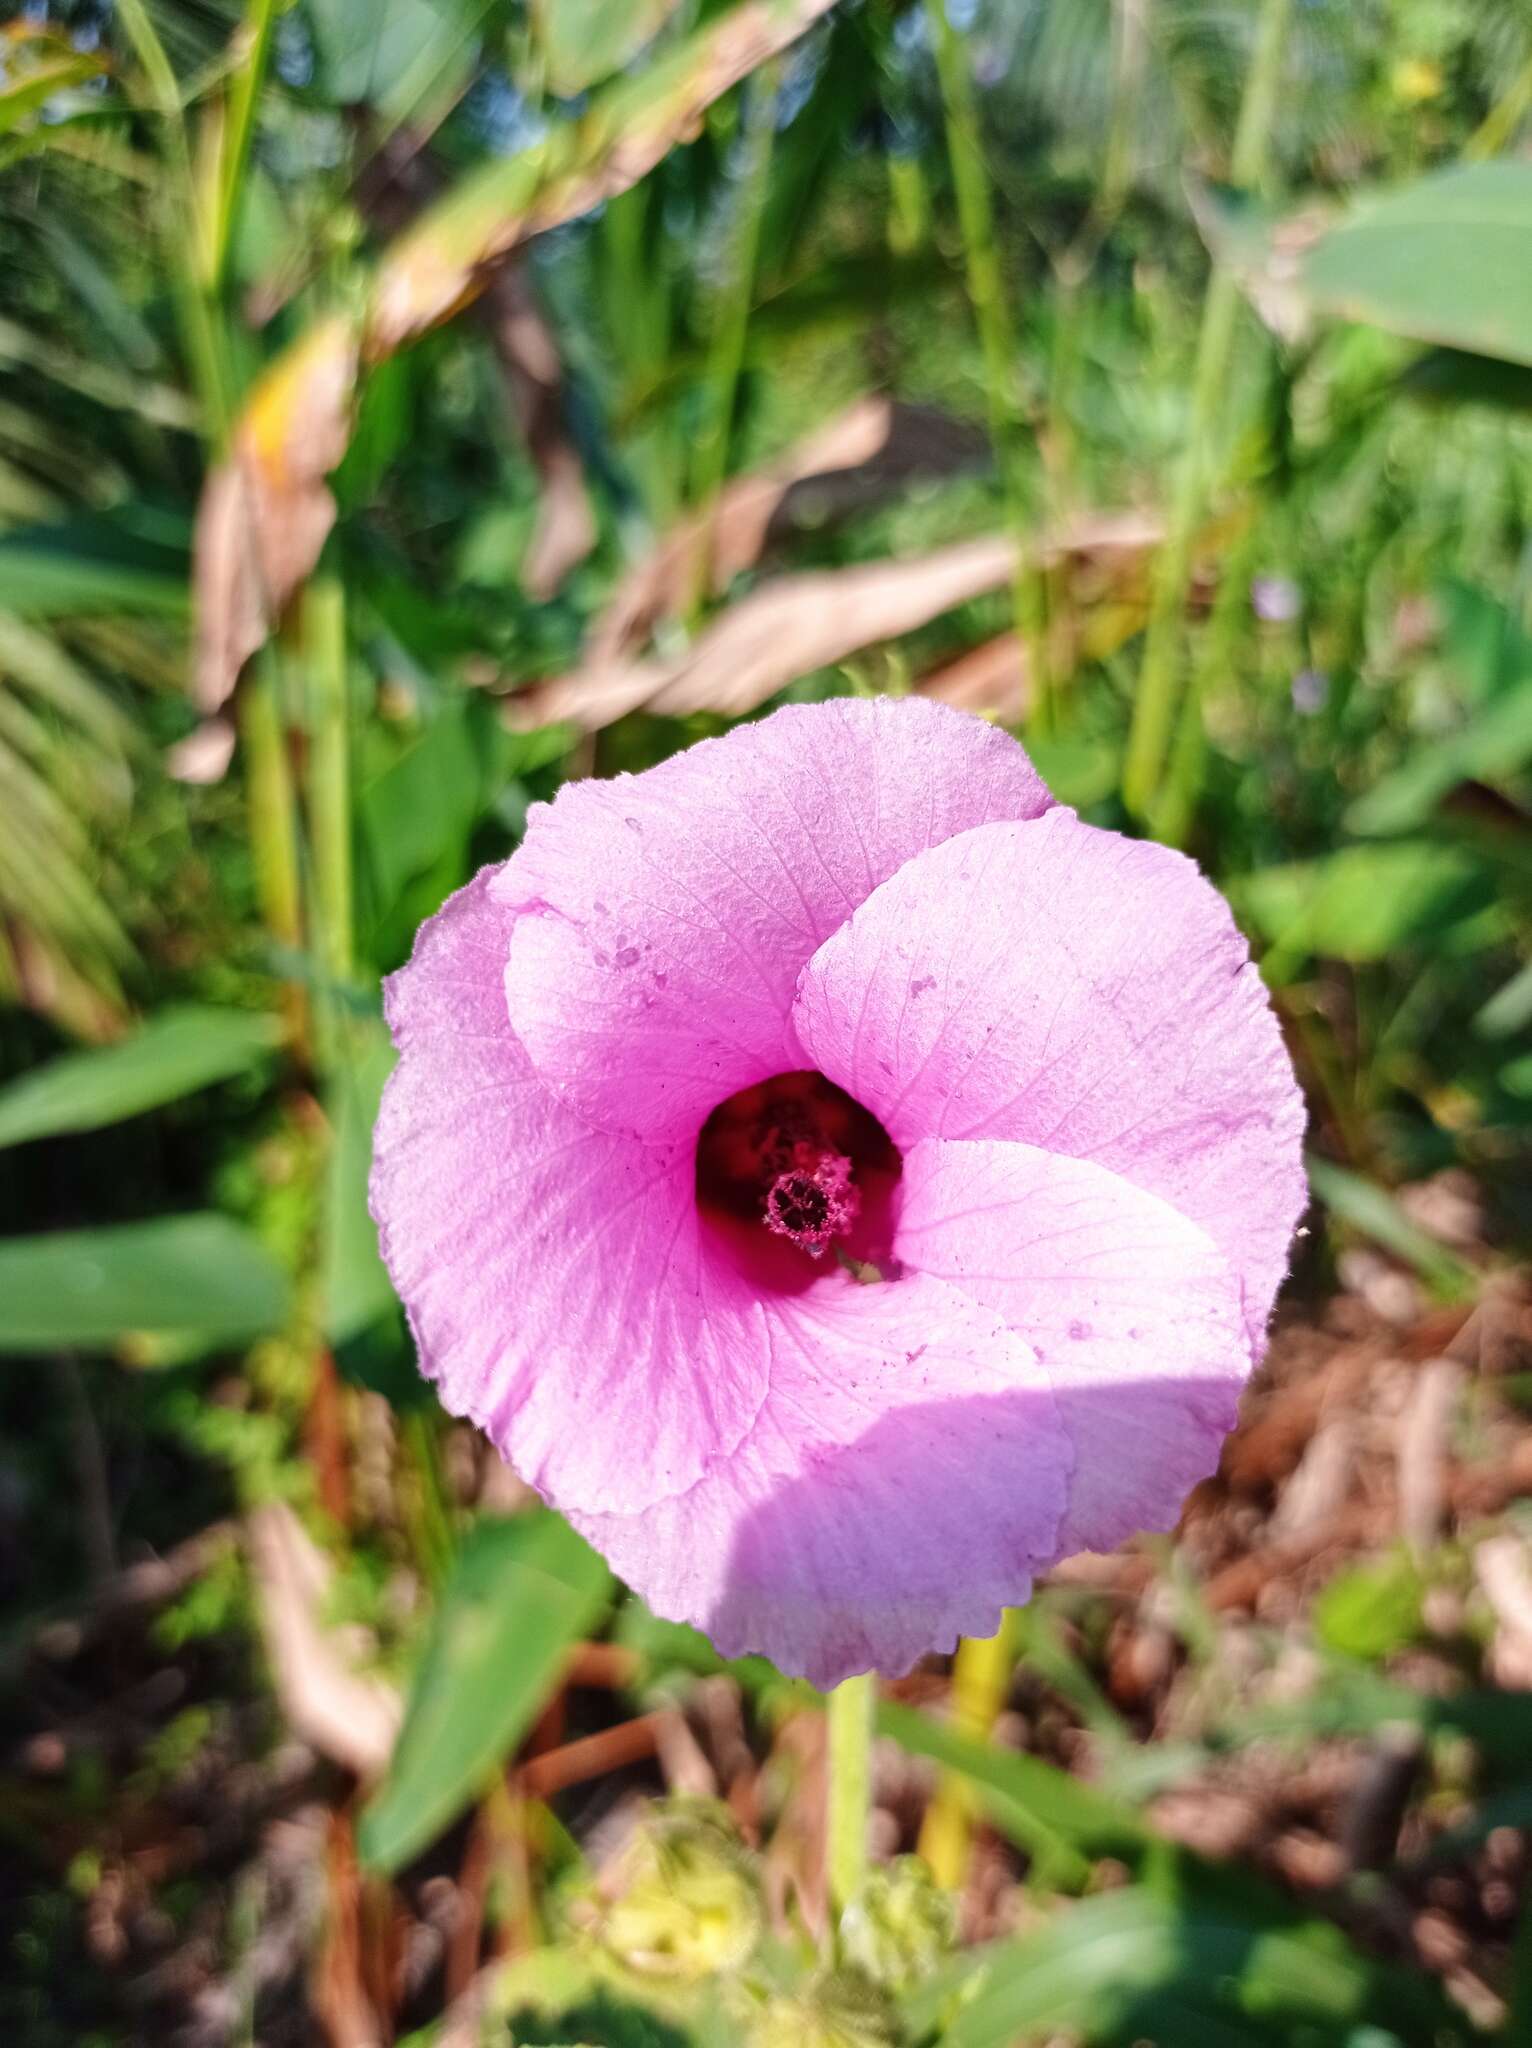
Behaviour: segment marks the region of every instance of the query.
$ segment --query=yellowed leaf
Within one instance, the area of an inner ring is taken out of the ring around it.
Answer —
[[[357,336],[349,320],[337,315],[313,329],[299,347],[282,356],[254,387],[232,437],[229,455],[208,473],[199,507],[194,542],[196,637],[193,697],[204,713],[213,714],[231,695],[243,664],[262,645],[293,594],[317,561],[335,517],[335,502],[324,480],[345,453],[358,360]]]

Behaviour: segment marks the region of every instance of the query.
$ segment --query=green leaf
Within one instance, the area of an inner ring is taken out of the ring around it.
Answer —
[[[1515,1035],[1532,1023],[1532,961],[1528,961],[1480,1008],[1473,1021],[1476,1034],[1484,1038],[1493,1039]]]
[[[1311,1191],[1333,1214],[1414,1267],[1439,1292],[1449,1299],[1470,1299],[1479,1289],[1474,1270],[1414,1222],[1389,1193],[1374,1183],[1312,1153],[1305,1160]]]
[[[280,1042],[279,1020],[259,1013],[189,1005],[161,1012],[125,1042],[64,1055],[0,1089],[0,1148],[42,1137],[100,1129],[245,1071]]]
[[[48,53],[34,69],[26,70],[12,82],[0,86],[0,135],[7,134],[26,118],[40,110],[58,95],[99,75],[103,68],[102,59],[94,54],[74,52],[66,49]]]
[[[532,0],[534,34],[546,68],[547,84],[556,95],[570,97],[617,72],[649,41],[676,10],[680,0]]]
[[[333,1345],[343,1344],[378,1320],[395,1302],[393,1287],[379,1254],[376,1228],[369,1212],[368,1197],[373,1131],[383,1087],[394,1064],[394,1051],[385,1032],[367,1031],[333,1083],[326,1100],[333,1132],[326,1181],[322,1284],[326,1331]]]
[[[1504,362],[1463,350],[1440,348],[1428,351],[1411,364],[1399,380],[1399,388],[1406,395],[1429,404],[1475,404],[1518,413],[1532,410],[1532,370],[1521,364]]]
[[[1431,2040],[1443,2048],[1470,2040],[1471,2028],[1428,1982],[1392,1965],[1381,1965],[1353,1950],[1335,1927],[1287,1913],[1277,1904],[1254,1909],[1240,1897],[1237,1877],[1219,1897],[1215,1878],[1165,1892],[1140,1885],[1071,1904],[1035,1934],[965,1952],[916,1993],[905,2008],[912,2032],[939,2027],[943,2048],[1005,2048],[1067,2030],[1089,2044],[1186,2043],[1188,2048],[1235,2048],[1345,2040],[1364,2023],[1398,2031],[1397,2040]]]
[[[379,919],[392,910],[407,883],[435,866],[451,850],[461,869],[469,838],[482,810],[484,776],[466,698],[443,702],[419,739],[362,789],[357,807],[370,884]]]
[[[466,76],[474,58],[479,28],[492,0],[306,0],[317,64],[317,86],[321,94],[335,105],[365,105],[402,119],[418,111],[423,101],[447,91]]]
[[[1375,1662],[1407,1646],[1420,1636],[1425,1586],[1418,1568],[1407,1552],[1402,1550],[1345,1570],[1329,1581],[1313,1604],[1312,1617],[1315,1631],[1324,1645],[1345,1655]]]
[[[1143,1852],[1154,1837],[1130,1806],[1083,1784],[1041,1760],[1022,1753],[996,1748],[896,1702],[883,1702],[877,1710],[877,1729],[913,1754],[925,1756],[966,1778],[974,1787],[991,1822],[1030,1854],[1045,1859],[1058,1883],[1082,1878],[1082,1859],[1111,1855],[1134,1859]]]
[[[1384,777],[1348,810],[1345,822],[1357,832],[1380,834],[1412,829],[1425,822],[1440,800],[1464,781],[1475,780],[1493,783],[1517,773],[1532,760],[1532,677],[1531,673],[1519,687],[1501,693],[1473,712],[1458,731],[1421,740],[1412,759]]]
[[[1451,168],[1400,187],[1361,195],[1338,217],[1325,218],[1310,210],[1280,222],[1244,195],[1206,186],[1193,189],[1194,211],[1215,258],[1232,270],[1264,318],[1281,333],[1299,333],[1316,314],[1363,322],[1404,337],[1517,364],[1532,365],[1532,163],[1506,159]]]
[[[1290,954],[1315,954],[1357,963],[1381,960],[1402,946],[1458,922],[1493,898],[1493,881],[1479,861],[1462,851],[1419,839],[1384,845],[1348,847],[1321,859],[1275,866],[1228,881],[1228,892],[1237,907],[1269,942]]]
[[[463,1544],[441,1597],[436,1620],[421,1661],[388,1778],[362,1812],[358,1844],[365,1861],[385,1871],[395,1870],[441,1834],[521,1740],[556,1682],[569,1648],[596,1623],[610,1595],[608,1568],[570,1528],[549,1511],[507,1520],[487,1518],[477,1523]]]
[[[1453,168],[1399,188],[1361,198],[1319,236],[1297,261],[1298,286],[1318,311],[1372,324],[1394,333],[1523,364],[1532,364],[1532,163],[1502,160]]]
[[[184,520],[135,507],[130,512],[109,516],[86,514],[62,522],[13,530],[0,536],[0,606],[22,617],[51,618],[126,611],[184,618],[188,610],[189,537]]]
[[[0,1240],[0,1353],[111,1348],[126,1335],[144,1333],[188,1337],[212,1344],[246,1339],[281,1327],[288,1314],[289,1292],[285,1275],[259,1241],[231,1219],[211,1213],[169,1217],[148,1222]]]

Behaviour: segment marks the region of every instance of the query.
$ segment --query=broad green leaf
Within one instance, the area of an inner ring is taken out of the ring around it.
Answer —
[[[142,508],[131,513],[108,516],[87,514],[56,524],[17,529],[0,536],[0,607],[24,618],[61,618],[107,612],[137,612],[182,617],[188,610],[188,533],[183,520]]]
[[[1453,925],[1493,898],[1493,882],[1481,864],[1466,852],[1422,840],[1346,848],[1320,859],[1279,865],[1229,880],[1227,889],[1236,906],[1271,944],[1290,954],[1315,954],[1357,963],[1383,959],[1402,946]]]
[[[455,1560],[416,1677],[389,1775],[360,1816],[358,1843],[365,1860],[384,1871],[397,1869],[442,1832],[517,1747],[557,1679],[569,1648],[600,1618],[612,1585],[607,1567],[560,1518],[542,1511],[510,1520],[486,1518],[476,1523]]]
[[[1305,1160],[1311,1191],[1333,1214],[1414,1267],[1437,1290],[1451,1299],[1468,1299],[1477,1291],[1478,1281],[1473,1269],[1414,1222],[1389,1193],[1374,1183],[1312,1153]]]
[[[1346,1655],[1375,1661],[1392,1654],[1418,1639],[1422,1624],[1422,1606],[1425,1588],[1418,1568],[1407,1552],[1401,1550],[1345,1570],[1329,1581],[1313,1604],[1312,1619],[1316,1633],[1326,1646]]]
[[[407,882],[433,868],[450,848],[464,855],[483,803],[481,762],[469,724],[469,706],[464,699],[451,699],[439,706],[420,739],[361,790],[357,808],[373,896],[379,918],[392,910]]]
[[[317,65],[317,85],[321,95],[336,105],[364,105],[402,119],[416,112],[422,104],[465,78],[475,56],[478,30],[493,0],[306,0]]]
[[[333,1133],[327,1170],[322,1284],[326,1333],[334,1345],[342,1344],[376,1322],[395,1302],[393,1288],[379,1254],[376,1228],[367,1207],[373,1130],[384,1085],[395,1061],[386,1032],[369,1030],[359,1036],[326,1098]]]
[[[1231,267],[1265,318],[1281,331],[1296,331],[1315,314],[1368,323],[1397,335],[1519,364],[1532,364],[1532,161],[1504,159],[1455,167],[1398,187],[1359,196],[1339,216],[1326,219],[1310,211],[1280,223],[1238,195],[1203,190],[1196,197],[1197,217],[1217,258]]]
[[[237,1341],[278,1329],[288,1316],[287,1278],[260,1242],[231,1219],[212,1213],[163,1218],[148,1222],[0,1240],[0,1353],[110,1348],[126,1336],[142,1333],[192,1338],[209,1343]]]
[[[1081,1876],[1080,1860],[1108,1855],[1137,1858],[1153,1838],[1132,1807],[1081,1783],[1039,1759],[971,1738],[915,1710],[890,1701],[878,1706],[878,1730],[915,1755],[924,1755],[970,1781],[992,1823],[1028,1852],[1049,1862],[1057,1880]]]
[[[1532,365],[1532,162],[1505,160],[1453,168],[1397,189],[1360,199],[1299,258],[1300,287],[1319,311],[1369,323],[1398,334]]]
[[[649,41],[676,10],[680,0],[533,0],[532,9],[534,32],[551,90],[561,96],[570,97],[616,73]]]
[[[165,1010],[120,1044],[63,1055],[0,1089],[0,1148],[40,1137],[95,1130],[244,1072],[279,1043],[282,1030],[277,1019],[256,1012],[190,1006]]]
[[[1264,1910],[1242,1899],[1237,1878],[1218,1896],[1216,1878],[1166,1892],[1140,1885],[1073,1903],[1037,1932],[961,1954],[910,2000],[906,2009],[912,2032],[938,2027],[944,2048],[1006,2048],[1066,2032],[1088,2044],[1164,2043],[1166,2048],[1251,2048],[1345,2041],[1366,2024],[1383,2029],[1382,2041],[1431,2041],[1439,2048],[1462,2048],[1473,2031],[1427,1980],[1362,1955],[1330,1924],[1298,1918],[1275,1901]]]

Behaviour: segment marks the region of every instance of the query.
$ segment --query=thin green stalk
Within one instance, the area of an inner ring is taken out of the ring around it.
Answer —
[[[311,723],[307,794],[313,867],[314,948],[328,989],[320,1012],[323,1025],[321,1052],[326,1066],[334,1067],[341,1055],[344,1011],[338,993],[350,981],[353,965],[353,878],[345,592],[339,576],[328,572],[314,576],[303,594],[301,630]]]
[[[1500,155],[1508,146],[1532,108],[1532,63],[1529,63],[1515,78],[1465,145],[1463,155],[1466,160],[1483,160]]]
[[[836,1918],[863,1887],[867,1871],[867,1837],[871,1798],[871,1752],[877,1681],[871,1673],[844,1680],[828,1697],[828,1797],[826,1849],[830,1899]]]
[[[295,795],[278,692],[279,678],[274,650],[266,649],[244,677],[237,698],[245,772],[251,850],[261,914],[269,936],[279,945],[295,952],[302,946],[303,928],[295,820]],[[284,982],[284,1001],[290,1033],[297,1047],[305,1045],[307,1020],[303,993],[297,982]]]
[[[705,597],[712,550],[709,518],[727,474],[734,412],[744,360],[774,142],[779,63],[765,64],[751,80],[746,102],[743,167],[739,176],[727,275],[715,299],[716,317],[704,375],[704,420],[693,467],[693,497],[705,520],[705,533],[695,566],[694,606]]]
[[[231,417],[230,383],[224,346],[198,253],[203,247],[203,211],[176,75],[142,0],[118,0],[117,12],[147,80],[153,107],[162,124],[167,158],[175,190],[175,203],[159,225],[179,320],[204,413],[204,432],[217,449],[222,447]]]
[[[1202,309],[1186,445],[1175,483],[1165,539],[1158,556],[1144,651],[1123,776],[1123,800],[1136,815],[1147,818],[1158,792],[1179,696],[1185,598],[1197,530],[1205,514],[1219,450],[1219,423],[1224,404],[1240,294],[1231,272],[1214,267]],[[1264,0],[1252,65],[1244,95],[1231,165],[1234,184],[1256,189],[1264,182],[1292,0]]]
[[[252,0],[238,35],[242,48],[242,60],[228,81],[225,126],[220,157],[216,212],[210,231],[209,284],[215,294],[223,289],[244,197],[245,180],[261,94],[268,67],[278,0]]]
[[[1019,349],[1006,298],[989,177],[984,160],[966,41],[949,20],[944,0],[927,0],[963,247],[968,294],[983,354],[990,425],[1011,522],[1022,552],[1012,590],[1016,632],[1027,655],[1031,682],[1031,719],[1045,731],[1052,716],[1047,641],[1047,589],[1044,570],[1029,558],[1029,496],[1022,410],[1017,395]]]
[[[1202,782],[1207,750],[1204,716],[1204,695],[1218,676],[1238,673],[1237,645],[1248,618],[1248,587],[1259,523],[1253,520],[1223,565],[1204,644],[1200,647],[1183,701],[1167,774],[1155,801],[1150,820],[1153,835],[1164,844],[1181,848],[1189,837]]]
[[[959,1646],[953,1670],[952,1725],[955,1731],[981,1741],[987,1739],[1003,1706],[1015,1664],[1016,1616],[1008,1610],[996,1635],[987,1639],[964,1639]],[[974,1819],[978,1810],[970,1783],[954,1772],[944,1773],[921,1830],[919,1848],[937,1883],[948,1890],[961,1886],[967,1869]]]

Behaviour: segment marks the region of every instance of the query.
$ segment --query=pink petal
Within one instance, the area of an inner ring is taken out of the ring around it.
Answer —
[[[659,1614],[700,1625],[727,1656],[754,1651],[823,1687],[865,1668],[900,1673],[929,1649],[950,1650],[958,1634],[993,1634],[1003,1606],[1026,1599],[1034,1566],[1055,1556],[1072,1452],[1031,1347],[957,1290],[922,1276],[864,1287],[839,1272],[772,1304],[773,1362],[770,1393],[752,1434],[687,1493],[633,1517],[575,1515],[577,1525]]]
[[[789,709],[688,750],[639,776],[577,782],[531,814],[526,842],[494,883],[497,899],[518,913],[507,988],[512,1020],[539,1073],[558,1094],[601,1127],[653,1137],[691,1136],[711,1108],[738,1088],[802,1064],[790,1021],[796,977],[812,953],[870,893],[916,854],[989,819],[1034,817],[1052,801],[1018,745],[981,721],[921,700],[838,701]]]
[[[1303,1103],[1258,973],[1222,899],[1183,855],[1086,826],[1058,807],[1031,822],[992,824],[949,840],[895,874],[820,950],[803,973],[794,1017],[807,1059],[876,1114],[903,1151],[927,1137],[1009,1139],[1096,1162],[1164,1199],[1208,1232],[1240,1277],[1250,1339],[1259,1345],[1307,1193],[1300,1159]]]
[[[589,1130],[543,1089],[504,1013],[503,970],[512,915],[494,900],[494,871],[486,869],[422,927],[411,963],[388,982],[388,1017],[401,1053],[377,1122],[371,1198],[385,1260],[410,1316],[422,1364],[449,1410],[475,1420],[526,1479],[567,1505],[630,1511],[682,1490],[747,1434],[763,1399],[771,1363],[765,1310],[698,1225],[692,1146],[661,1148]]]
[[[906,1154],[896,1253],[911,1269],[946,1280],[997,1313],[1035,1349],[1051,1381],[1076,1453],[1060,1551],[1108,1550],[1139,1531],[1172,1527],[1189,1488],[1215,1469],[1251,1364],[1236,1278],[1208,1234],[1163,1201],[1097,1165],[1008,1142],[927,1139]]]

